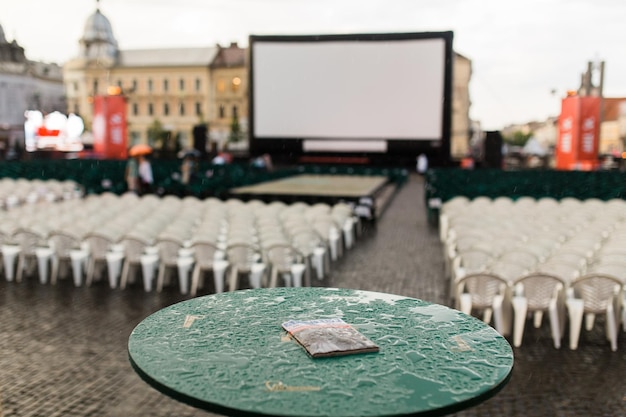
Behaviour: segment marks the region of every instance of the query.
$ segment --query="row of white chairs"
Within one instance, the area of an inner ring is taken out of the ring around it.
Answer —
[[[588,201],[543,199],[535,200],[526,198],[519,201],[503,198],[494,199],[480,198],[473,200],[458,198],[443,205],[440,219],[442,227],[441,233],[446,261],[446,272],[450,275],[452,292],[458,307],[467,312],[482,310],[486,321],[494,320],[494,324],[501,332],[509,334],[511,322],[515,324],[513,331],[514,346],[520,346],[528,311],[534,312],[536,326],[540,325],[543,312],[549,311],[555,347],[559,347],[564,325],[564,309],[569,310],[570,326],[570,348],[574,349],[578,347],[582,317],[586,317],[586,329],[592,329],[596,315],[605,314],[607,333],[613,350],[617,349],[617,330],[622,320],[626,332],[626,309],[623,308],[626,282],[626,203],[620,200],[603,201],[594,199]],[[515,311],[514,322],[511,315]]]
[[[7,210],[26,204],[32,204],[44,201],[55,201],[79,198],[83,197],[83,191],[81,186],[76,182],[72,180],[38,179],[31,179],[19,178],[15,179],[6,177],[0,179],[0,207]]]
[[[223,291],[225,282],[231,290],[238,288],[238,277],[243,272],[250,274],[249,286],[276,285],[279,275],[286,285],[304,285],[309,285],[313,265],[315,274],[320,279],[330,271],[330,263],[350,248],[359,232],[359,222],[348,204],[265,203],[255,200],[251,201],[207,199],[147,196],[139,197],[133,194],[117,195],[106,193],[77,200],[26,205],[0,214],[0,232],[5,278],[10,281],[22,279],[24,273],[37,274],[42,283],[47,282],[50,268],[50,280],[55,284],[61,268],[72,272],[75,285],[89,284],[102,277],[105,270],[111,287],[125,287],[140,270],[146,291],[152,290],[155,277],[157,290],[161,290],[172,270],[178,270],[180,291],[194,295],[203,284],[203,272],[214,272],[215,292]],[[230,272],[228,280],[222,278],[228,268]],[[271,250],[280,243],[283,251]],[[271,277],[264,280],[266,269]],[[284,269],[288,258],[290,270]]]

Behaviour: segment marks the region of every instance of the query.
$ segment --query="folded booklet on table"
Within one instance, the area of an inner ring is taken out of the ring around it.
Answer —
[[[315,358],[320,357],[335,356],[379,351],[379,347],[373,342],[362,334],[352,326],[339,318],[334,318],[330,319],[323,319],[303,321],[297,320],[290,320],[281,325],[298,343],[304,347],[311,357]]]

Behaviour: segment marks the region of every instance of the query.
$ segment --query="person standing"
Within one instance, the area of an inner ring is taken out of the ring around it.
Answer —
[[[140,194],[144,194],[152,192],[153,182],[154,182],[151,164],[144,154],[138,157],[138,172],[140,187]]]
[[[137,159],[134,157],[130,157],[127,162],[125,176],[127,184],[128,191],[137,194],[139,193],[139,165]]]

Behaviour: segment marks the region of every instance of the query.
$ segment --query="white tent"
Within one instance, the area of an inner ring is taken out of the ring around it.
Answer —
[[[547,152],[545,148],[540,144],[538,140],[533,137],[530,137],[523,148],[523,153],[527,155],[531,155],[544,156]]]

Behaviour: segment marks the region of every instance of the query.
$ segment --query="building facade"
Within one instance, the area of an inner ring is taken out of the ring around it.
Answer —
[[[459,160],[470,154],[470,141],[473,129],[469,113],[471,103],[469,91],[469,85],[472,73],[472,68],[470,59],[458,53],[454,53],[452,90],[452,116],[450,146],[451,159],[455,160]]]
[[[28,60],[24,50],[15,40],[8,42],[0,25],[0,154],[5,154],[8,150],[17,147],[23,147],[25,114],[26,110],[39,110],[46,114],[55,111],[64,112],[66,107],[61,67],[53,63],[46,63]]]
[[[237,116],[240,126],[247,126],[245,59],[245,50],[232,43],[229,47],[181,48],[130,50],[119,50],[110,22],[98,9],[86,22],[83,36],[80,40],[80,55],[64,64],[65,89],[67,97],[67,110],[81,115],[89,131],[93,121],[93,99],[96,95],[123,94],[127,102],[128,144],[147,143],[157,148],[174,145],[180,148],[193,147],[193,127],[200,124],[208,124],[209,136],[223,146],[227,140],[233,116]],[[154,132],[163,132],[165,143]]]

